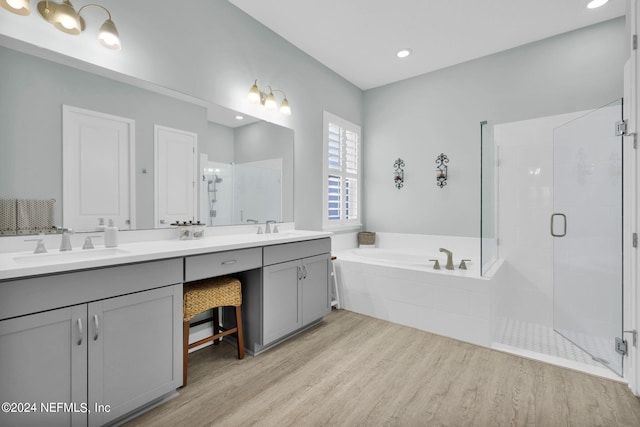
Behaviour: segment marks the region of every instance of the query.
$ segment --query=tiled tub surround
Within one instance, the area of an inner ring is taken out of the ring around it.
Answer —
[[[479,272],[479,239],[447,236],[414,235],[390,233],[376,233],[376,248],[348,249],[334,253],[342,306],[346,309],[367,315],[473,343],[489,347],[492,340],[492,324],[493,290],[496,282],[501,276],[500,265],[495,265],[491,278],[481,278]],[[445,270],[446,257],[438,248],[445,248],[453,252],[454,271]],[[466,270],[458,270],[461,259],[471,259]],[[435,270],[429,259],[439,259],[442,270]]]

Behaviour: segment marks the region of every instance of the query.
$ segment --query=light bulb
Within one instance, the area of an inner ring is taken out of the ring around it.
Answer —
[[[602,6],[608,2],[608,0],[593,0],[588,3],[587,7],[591,9],[597,8]]]
[[[60,25],[67,29],[71,29],[74,28],[75,21],[70,17],[66,16],[63,16],[60,21]]]
[[[19,0],[6,0],[7,4],[12,8],[17,10],[22,9],[26,6],[25,5],[23,1]]]
[[[265,107],[270,110],[276,110],[277,108],[277,103],[274,94],[270,92],[265,101]]]
[[[119,35],[115,26],[112,20],[108,19],[103,24],[99,31],[98,38],[99,41],[104,47],[115,50],[121,50],[121,45]]]
[[[408,48],[404,48],[400,50],[396,54],[398,58],[405,58],[409,56],[411,54],[412,50]]]
[[[250,89],[248,96],[249,101],[253,103],[260,103],[261,97],[259,88],[257,86],[257,79],[254,84]]]
[[[15,14],[22,16],[27,16],[31,14],[31,6],[29,0],[0,0],[0,6],[5,9]]]
[[[288,116],[291,115],[291,109],[289,105],[288,101],[285,97],[281,104],[280,110],[280,114],[281,113]]]

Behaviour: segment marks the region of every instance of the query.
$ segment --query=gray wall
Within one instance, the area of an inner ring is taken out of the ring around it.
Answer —
[[[207,133],[207,113],[204,108],[65,66],[0,47],[0,62],[2,66],[2,78],[0,84],[0,197],[36,198],[40,199],[55,198],[56,202],[55,223],[61,226],[62,192],[62,103],[78,107],[135,120],[136,162],[137,229],[153,228],[154,168],[154,124],[161,125],[197,133],[199,141],[205,140]],[[146,167],[148,174],[141,173]]]
[[[626,60],[624,19],[620,18],[386,86],[366,91],[364,97],[364,209],[366,229],[376,231],[465,236],[480,236],[480,122],[484,120],[501,123],[599,107],[623,95],[623,65]],[[450,158],[448,185],[441,190],[435,184],[435,158],[443,152]],[[405,187],[398,191],[393,184],[393,163],[399,156],[405,160]]]
[[[195,96],[247,114],[290,127],[295,131],[295,221],[300,228],[320,229],[322,210],[322,111],[327,110],[358,124],[362,123],[362,91],[302,52],[225,0],[191,0],[188,7],[176,7],[175,3],[140,0],[129,2],[106,0],[100,3],[109,8],[122,38],[123,50],[114,52],[101,48],[95,41],[98,28],[92,26],[80,36],[73,37],[53,29],[36,13],[24,18],[10,13],[0,13],[0,33],[35,45]],[[270,84],[286,93],[294,114],[288,118],[248,103],[247,93],[255,78],[262,85]]]
[[[208,122],[207,139],[201,143],[199,140],[199,149],[200,153],[207,153],[209,161],[215,161],[223,163],[232,163],[234,160],[234,129],[226,126],[211,122]]]

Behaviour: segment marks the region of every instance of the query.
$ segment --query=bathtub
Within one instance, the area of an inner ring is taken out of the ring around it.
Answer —
[[[334,252],[337,282],[342,308],[352,311],[487,347],[491,347],[493,320],[493,295],[496,282],[501,278],[499,261],[493,268],[491,277],[480,277],[480,240],[476,238],[416,235],[392,233],[376,233],[376,248],[350,248]],[[441,247],[452,251],[455,270],[445,270],[446,255],[438,251]],[[459,263],[462,258],[471,259],[466,270],[458,270]],[[433,270],[433,264],[429,259],[439,259],[442,270]]]

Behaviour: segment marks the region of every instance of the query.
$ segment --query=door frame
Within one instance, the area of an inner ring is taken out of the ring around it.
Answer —
[[[624,68],[624,89],[625,109],[623,118],[627,121],[627,130],[623,144],[623,149],[627,160],[624,164],[623,186],[625,186],[624,195],[628,199],[623,208],[624,223],[623,250],[623,275],[626,284],[623,289],[624,331],[638,331],[640,324],[640,293],[638,276],[639,256],[638,249],[633,247],[632,235],[639,232],[640,214],[638,192],[640,185],[640,177],[638,173],[638,150],[633,147],[637,140],[638,125],[640,121],[638,104],[640,97],[640,90],[638,79],[638,58],[637,49],[633,48],[633,38],[638,34],[638,22],[640,22],[640,13],[637,0],[628,0],[627,5],[627,11],[626,15],[629,58]],[[633,345],[633,333],[625,332],[622,337],[628,341],[628,356],[625,371],[625,379],[629,381],[629,387],[634,394],[640,396],[640,352],[637,346]]]

